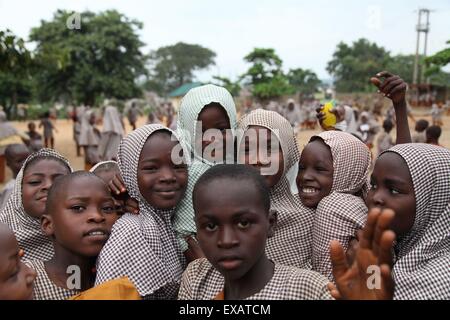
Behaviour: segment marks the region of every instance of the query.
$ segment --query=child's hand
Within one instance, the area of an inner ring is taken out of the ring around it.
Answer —
[[[386,97],[392,100],[394,104],[394,106],[405,101],[406,92],[407,88],[407,83],[402,79],[398,76],[392,74],[386,71],[378,73],[375,77],[373,77],[369,80],[378,88],[378,92],[382,93]],[[382,82],[381,82],[380,78],[386,79]]]
[[[385,300],[393,298],[394,290],[394,283],[391,275],[392,255],[391,251],[395,237],[394,232],[388,230],[390,224],[394,216],[394,212],[390,209],[386,209],[381,212],[379,209],[372,209],[369,213],[366,225],[360,233],[359,238],[360,242],[356,252],[355,260],[351,266],[348,263],[342,245],[337,241],[332,241],[330,245],[330,252],[333,269],[333,273],[336,283],[336,287],[329,290],[333,297],[338,298],[356,300]],[[379,270],[379,278],[377,278],[377,270]]]
[[[336,117],[336,123],[338,123],[344,120],[345,116],[345,109],[341,106],[337,106],[330,110],[331,114],[332,112]],[[323,122],[326,116],[323,112],[323,105],[320,105],[320,107],[316,109],[316,116],[319,122],[319,123],[323,130],[330,130],[329,128],[325,128],[323,124]]]
[[[113,178],[108,185],[114,198],[118,200],[123,200],[125,204],[125,211],[130,213],[139,214],[139,205],[137,200],[129,196],[124,183],[120,175],[116,174]]]
[[[192,236],[189,236],[185,238],[185,239],[188,244],[188,249],[184,253],[186,259],[188,263],[200,258],[204,258],[205,256],[198,243]]]

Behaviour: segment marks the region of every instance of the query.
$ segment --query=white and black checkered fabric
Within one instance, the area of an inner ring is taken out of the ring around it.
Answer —
[[[332,299],[327,288],[328,280],[317,272],[279,264],[275,263],[274,274],[272,278],[261,291],[245,299],[248,300],[327,300]],[[224,288],[224,280],[221,274],[211,265],[207,259],[198,259],[190,263],[183,275],[178,300],[213,300]]]
[[[161,125],[154,124],[141,127],[129,134],[120,144],[118,154],[118,164],[125,184],[130,196],[138,200],[140,211],[139,216],[127,213],[114,224],[111,235],[100,254],[97,263],[97,272],[96,285],[119,277],[126,276],[134,283],[140,295],[147,299],[176,299],[185,261],[177,242],[171,220],[174,210],[158,210],[154,208],[144,199],[139,190],[137,179],[137,171],[140,154],[145,143],[153,132],[166,129],[176,135],[169,129]]]
[[[44,261],[38,260],[27,261],[23,261],[31,268],[35,270],[37,274],[37,276],[34,282],[33,297],[34,300],[65,300],[75,295],[79,294],[82,290],[69,289],[63,288],[58,286],[52,282],[47,273],[44,265]]]
[[[199,115],[205,106],[214,102],[220,104],[225,110],[230,122],[230,128],[234,131],[236,124],[236,107],[232,96],[225,88],[209,84],[192,89],[183,97],[177,116],[177,133],[184,147],[192,156],[189,166],[189,178],[185,196],[180,202],[175,213],[174,220],[174,226],[177,233],[179,242],[183,251],[188,249],[187,242],[183,239],[187,236],[196,234],[196,227],[194,219],[194,212],[192,200],[192,195],[195,184],[201,175],[213,165],[213,164],[197,153],[194,147],[196,139],[195,135],[196,131],[196,126]]]
[[[292,195],[290,187],[290,182],[287,176],[287,172],[299,161],[299,154],[297,140],[291,125],[288,121],[276,112],[258,109],[251,112],[239,121],[237,134],[238,138],[238,146],[241,143],[245,133],[249,126],[262,126],[272,131],[277,137],[280,142],[284,160],[284,168],[283,175],[279,182],[270,190],[271,209],[278,212],[278,222],[275,228],[274,236],[268,239],[266,250],[268,257],[277,263],[285,265],[303,268],[310,267],[311,261],[311,253],[312,225],[314,217],[314,211],[304,206],[297,195]]]
[[[394,152],[400,155],[405,161],[411,174],[416,200],[416,214],[413,227],[407,234],[398,240],[394,248],[397,260],[394,264],[393,275],[395,282],[395,299],[450,299],[450,166],[450,151],[441,147],[417,143],[415,144],[404,144],[395,146],[385,152]]]
[[[40,219],[29,216],[25,211],[22,200],[22,184],[24,171],[30,161],[39,157],[44,157],[55,158],[66,164],[70,171],[72,171],[68,160],[52,149],[41,149],[28,157],[23,164],[21,169],[18,173],[13,191],[5,207],[0,215],[0,222],[7,224],[14,233],[19,244],[19,247],[24,250],[24,259],[48,260],[51,259],[54,253],[53,246],[51,239],[42,232],[41,228]]]
[[[365,224],[367,217],[367,208],[363,198],[368,192],[368,177],[371,161],[371,155],[367,146],[351,134],[338,131],[327,131],[312,137],[312,140],[320,138],[330,149],[333,160],[333,183],[330,195],[322,199],[316,209],[313,228],[312,251],[312,264],[313,270],[317,271],[334,281],[332,274],[332,266],[329,251],[329,245],[331,240],[338,240],[346,251],[351,240],[356,237],[357,230],[361,229]]]

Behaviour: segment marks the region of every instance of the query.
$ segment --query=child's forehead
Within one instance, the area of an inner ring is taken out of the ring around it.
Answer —
[[[55,168],[59,168],[57,169],[63,168],[67,171],[69,170],[67,166],[60,160],[56,158],[47,157],[44,157],[40,158],[34,158],[29,161],[26,167],[26,171],[28,172],[33,170],[42,170],[46,171],[46,169],[50,168],[54,169]]]
[[[261,202],[255,182],[249,179],[245,179],[241,178],[237,179],[233,179],[233,177],[218,177],[203,184],[197,194],[198,196],[204,204],[213,204],[217,202],[219,198],[230,198],[234,201],[240,201],[247,204],[251,204]]]

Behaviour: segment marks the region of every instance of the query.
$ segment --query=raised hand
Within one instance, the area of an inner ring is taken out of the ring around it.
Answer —
[[[406,99],[407,84],[399,76],[393,75],[386,71],[378,73],[375,77],[373,77],[369,80],[378,88],[378,92],[382,93],[386,97],[392,100],[396,116],[397,144],[408,143],[412,142],[409,128],[408,119],[407,121],[408,113]],[[380,79],[384,79],[383,83]]]
[[[331,114],[332,112],[336,117],[336,123],[338,123],[344,120],[345,116],[345,109],[341,106],[337,106],[330,110]],[[319,123],[323,130],[329,130],[331,129],[326,127],[322,124],[326,116],[323,112],[323,105],[319,106],[321,107],[316,108],[316,116],[319,122]]]
[[[392,257],[391,251],[395,237],[394,232],[388,229],[391,222],[394,216],[394,212],[390,209],[386,209],[381,212],[379,209],[372,209],[369,213],[366,225],[359,235],[359,246],[356,250],[355,259],[353,263],[349,265],[342,245],[337,241],[332,241],[330,245],[330,252],[336,286],[329,286],[330,294],[337,299],[362,300],[385,300],[393,298],[394,290],[394,283],[391,275]]]
[[[392,100],[394,104],[394,106],[405,101],[407,87],[407,83],[403,79],[396,75],[393,75],[386,71],[378,73],[375,77],[373,77],[369,80],[378,88],[378,92],[382,94],[386,97]],[[384,81],[379,80],[384,78]]]
[[[120,175],[116,174],[115,175],[108,185],[111,191],[111,193],[115,199],[124,201],[125,205],[125,211],[130,213],[139,214],[139,205],[137,200],[129,196],[125,184],[122,179]]]

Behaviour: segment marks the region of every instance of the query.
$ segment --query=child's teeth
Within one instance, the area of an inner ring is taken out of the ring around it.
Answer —
[[[303,192],[306,193],[315,193],[316,191],[316,189],[314,188],[303,188]]]
[[[88,234],[93,235],[104,235],[104,232],[100,231],[94,231],[96,232],[91,232]]]

